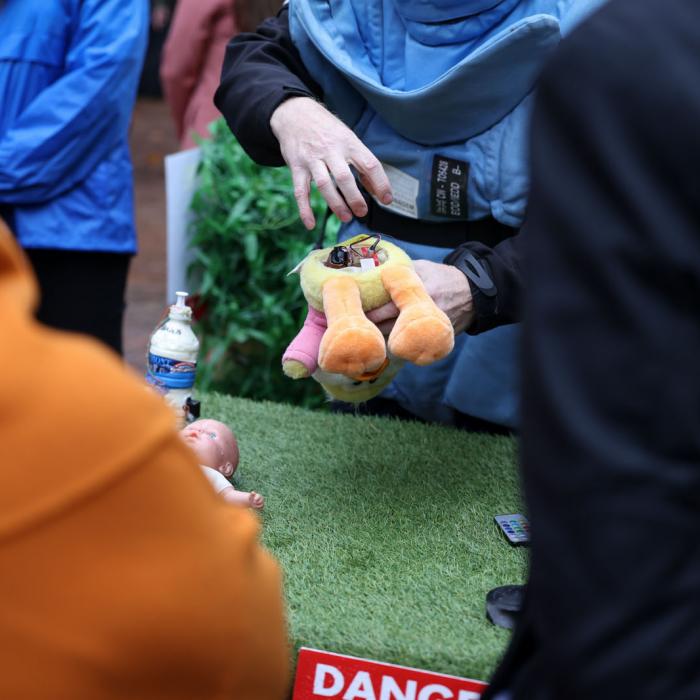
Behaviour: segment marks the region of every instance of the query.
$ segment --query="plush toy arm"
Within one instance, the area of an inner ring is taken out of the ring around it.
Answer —
[[[283,370],[286,375],[295,379],[308,377],[316,371],[320,343],[327,326],[326,316],[309,305],[307,317],[302,328],[284,352],[282,360]]]

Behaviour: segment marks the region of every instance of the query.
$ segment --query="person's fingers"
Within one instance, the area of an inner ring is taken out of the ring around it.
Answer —
[[[413,260],[415,273],[422,278],[428,278],[434,275],[440,277],[444,277],[440,273],[440,271],[444,270],[443,264],[423,259]]]
[[[399,310],[394,303],[391,301],[383,305],[366,313],[367,318],[375,324],[379,324],[388,320],[395,320],[399,314]]]
[[[381,202],[385,204],[390,204],[393,198],[392,189],[388,178],[380,161],[362,143],[358,141],[358,145],[352,151],[350,162],[356,169],[365,188]]]
[[[346,161],[338,158],[334,158],[327,160],[328,168],[347,205],[355,216],[361,217],[367,215],[367,205],[359,189],[355,178]]]
[[[309,195],[310,191],[310,177],[308,171],[301,167],[296,167],[291,169],[295,199],[297,204],[300,217],[304,225],[308,230],[312,230],[315,226],[315,219],[313,211],[310,205]]]
[[[369,193],[385,205],[392,201],[391,185],[381,163],[350,129],[324,107],[310,98],[300,97],[286,100],[273,113],[270,119],[270,126],[279,143],[282,154],[293,173],[295,194],[301,218],[307,228],[312,228],[314,219],[309,202],[309,176],[313,179],[326,202],[341,221],[350,222],[353,213],[357,216],[364,216],[367,212],[367,205],[349,165],[353,167]]]
[[[326,165],[320,161],[314,161],[311,165],[311,171],[312,177],[317,187],[325,200],[335,215],[343,222],[351,221],[352,215],[345,202],[338,192]]]

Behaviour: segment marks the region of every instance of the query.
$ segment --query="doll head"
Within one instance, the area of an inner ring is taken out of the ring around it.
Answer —
[[[187,445],[194,451],[202,465],[216,469],[227,477],[231,476],[237,468],[239,460],[239,452],[237,442],[231,430],[222,422],[211,419],[202,419],[194,422],[182,429],[180,433]]]

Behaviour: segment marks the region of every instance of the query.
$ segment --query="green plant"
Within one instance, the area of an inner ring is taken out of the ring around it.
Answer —
[[[202,344],[198,386],[240,396],[318,407],[325,401],[318,384],[312,381],[292,381],[281,373],[281,357],[284,349],[301,327],[307,311],[297,275],[287,275],[315,244],[319,232],[308,232],[299,219],[288,169],[257,166],[245,153],[221,119],[211,126],[212,139],[201,143],[202,159],[199,171],[199,182],[192,204],[191,246],[195,255],[189,274],[198,297],[199,317],[196,328]],[[324,221],[325,204],[318,192],[312,191],[311,202],[318,221]],[[325,241],[334,240],[337,226],[328,225]]]

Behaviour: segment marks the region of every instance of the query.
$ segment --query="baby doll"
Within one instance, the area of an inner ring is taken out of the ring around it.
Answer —
[[[194,422],[182,429],[180,433],[186,443],[195,453],[206,476],[216,491],[228,502],[246,506],[256,509],[262,509],[264,505],[264,498],[255,492],[244,492],[234,489],[228,479],[236,470],[239,460],[239,452],[236,439],[231,430],[226,425],[219,421],[211,419],[202,419]]]

